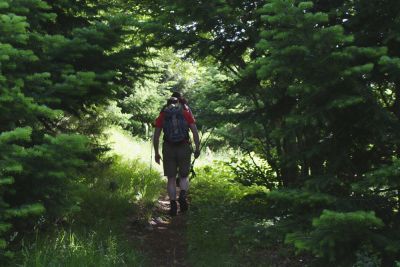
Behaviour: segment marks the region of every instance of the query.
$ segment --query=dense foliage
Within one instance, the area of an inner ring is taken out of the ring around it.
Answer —
[[[145,70],[141,62],[146,53],[143,40],[141,43],[135,41],[134,18],[121,14],[113,13],[115,8],[109,4],[97,4],[97,1],[19,1],[1,0],[0,5],[0,132],[0,144],[2,151],[0,158],[0,194],[1,256],[10,236],[17,241],[21,230],[28,230],[39,223],[55,222],[77,209],[80,201],[75,195],[79,187],[77,181],[81,173],[95,157],[98,149],[91,140],[97,128],[92,126],[96,124],[98,114],[93,115],[93,110],[119,95],[124,87],[133,83]],[[25,215],[43,213],[39,221],[37,217],[20,219]],[[10,223],[15,227],[11,230]]]
[[[268,236],[262,242],[293,248],[298,252],[313,255],[312,263],[318,266],[350,266],[370,262],[375,265],[394,266],[400,259],[400,181],[399,177],[400,155],[400,2],[393,0],[337,0],[333,1],[269,0],[223,0],[209,1],[159,0],[100,1],[0,0],[0,225],[0,255],[11,256],[6,245],[19,242],[22,234],[47,223],[59,223],[83,206],[80,192],[89,185],[83,182],[83,174],[106,148],[101,144],[99,136],[109,124],[117,124],[142,137],[149,137],[152,123],[171,91],[180,91],[189,98],[189,104],[198,121],[199,128],[215,128],[209,145],[214,148],[228,146],[239,148],[251,158],[243,161],[236,159],[231,162],[233,181],[245,186],[262,186],[267,189],[251,196],[232,199],[250,209],[256,207],[260,213],[254,216],[268,223],[260,223],[254,228]],[[127,173],[113,173],[116,177]]]
[[[86,173],[82,183],[89,186],[91,190],[82,190],[78,193],[82,203],[79,211],[70,216],[68,225],[65,221],[64,226],[37,233],[33,240],[25,241],[21,250],[16,256],[11,266],[39,267],[44,266],[66,266],[70,267],[81,266],[143,266],[147,260],[134,248],[134,242],[126,238],[126,227],[127,219],[137,218],[134,222],[139,225],[144,224],[151,214],[152,203],[160,194],[162,181],[158,172],[154,170],[149,170],[147,165],[135,160],[122,159],[119,150],[119,157],[108,157],[102,160],[108,161],[107,165],[102,164]]]
[[[266,194],[270,216],[274,221],[272,228],[281,233],[282,240],[302,251],[309,251],[316,255],[316,263],[348,266],[355,262],[357,255],[378,256],[383,266],[391,266],[400,259],[399,232],[399,182],[397,169],[399,153],[399,82],[398,33],[400,5],[397,1],[322,1],[267,0],[257,1],[142,1],[156,16],[159,27],[152,28],[158,37],[155,41],[181,49],[187,49],[187,55],[200,60],[212,56],[226,74],[233,77],[233,82],[225,87],[225,94],[221,94],[221,100],[234,93],[246,100],[247,106],[232,112],[242,116],[239,124],[244,128],[242,145],[258,152],[267,160],[282,186]],[[347,237],[338,239],[337,235]]]

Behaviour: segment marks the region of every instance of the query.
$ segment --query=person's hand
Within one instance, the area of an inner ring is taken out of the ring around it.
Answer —
[[[197,159],[200,155],[200,150],[198,149],[197,148],[194,152],[194,157]]]
[[[161,157],[160,154],[157,153],[155,156],[155,162],[158,164],[160,164]]]

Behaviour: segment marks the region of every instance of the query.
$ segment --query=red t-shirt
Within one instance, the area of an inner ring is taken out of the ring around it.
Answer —
[[[194,123],[195,123],[195,121],[194,117],[190,111],[189,109],[183,109],[183,114],[185,119],[189,126],[190,125]],[[165,113],[162,111],[161,111],[158,117],[155,121],[154,126],[157,128],[163,128],[164,119]]]

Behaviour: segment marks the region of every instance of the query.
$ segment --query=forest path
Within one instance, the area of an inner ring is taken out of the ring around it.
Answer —
[[[167,266],[186,267],[190,266],[187,261],[187,251],[188,247],[186,241],[185,235],[186,227],[186,215],[178,213],[178,215],[174,217],[168,216],[169,206],[169,200],[167,196],[161,196],[155,206],[155,210],[148,226],[142,231],[139,234],[133,225],[130,230],[133,239],[138,235],[139,235],[142,242],[140,250],[148,257],[146,261],[149,265],[148,266],[160,267]]]

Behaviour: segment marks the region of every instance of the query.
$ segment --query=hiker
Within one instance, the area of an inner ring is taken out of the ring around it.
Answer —
[[[170,215],[174,217],[177,213],[176,192],[176,177],[179,173],[180,181],[180,192],[178,201],[180,205],[180,211],[184,212],[188,210],[187,195],[189,184],[188,178],[191,166],[191,157],[192,151],[189,134],[189,128],[192,132],[193,138],[195,145],[194,157],[197,158],[200,154],[200,145],[199,136],[194,117],[186,104],[182,104],[177,97],[172,97],[168,99],[166,107],[164,106],[155,122],[155,128],[153,142],[155,153],[155,159],[156,163],[160,164],[161,157],[159,153],[159,139],[162,129],[164,134],[162,150],[162,154],[164,174],[168,179],[167,189],[170,201]]]
[[[171,97],[176,97],[181,105],[183,106],[183,108],[187,110],[192,114],[190,107],[188,105],[188,101],[184,98],[180,92],[175,91],[175,92],[172,93]],[[178,176],[176,180],[176,186],[179,187],[180,187],[180,177]]]

